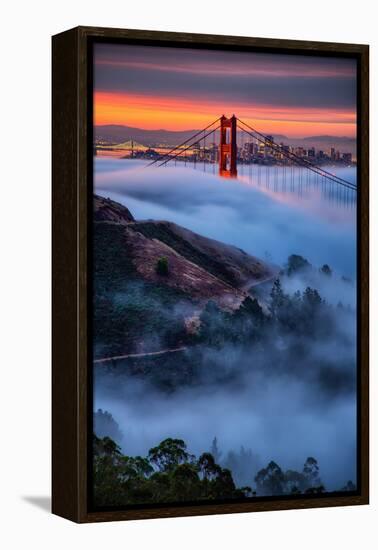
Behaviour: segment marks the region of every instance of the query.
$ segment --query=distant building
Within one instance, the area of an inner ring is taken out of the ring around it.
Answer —
[[[213,144],[212,144],[209,150],[209,161],[212,162],[217,162],[218,158],[218,149],[217,145]]]
[[[342,158],[342,160],[348,163],[351,163],[352,161],[352,154],[350,153],[343,153]]]
[[[252,142],[246,142],[241,153],[242,158],[246,161],[250,161],[258,151],[258,148],[256,144]]]
[[[265,137],[267,144],[266,142],[265,151],[266,155],[269,155],[273,153],[273,148],[268,145],[271,143],[273,143],[274,140],[272,135],[268,135]]]

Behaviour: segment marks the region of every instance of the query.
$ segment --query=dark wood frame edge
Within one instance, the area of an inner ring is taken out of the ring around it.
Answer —
[[[369,232],[369,47],[365,45],[329,43],[243,37],[84,27],[78,27],[54,36],[52,40],[52,111],[53,127],[52,178],[53,182],[52,197],[52,466],[52,512],[77,523],[261,511],[300,509],[368,504],[369,498]],[[360,348],[361,374],[360,378],[361,494],[356,496],[327,496],[319,498],[280,499],[240,503],[150,508],[119,511],[88,512],[87,501],[87,246],[88,239],[87,226],[88,203],[87,182],[87,38],[125,39],[182,43],[188,45],[213,45],[227,47],[292,50],[311,53],[322,52],[358,56],[360,65],[359,94],[361,124],[359,138],[360,168],[360,272]]]

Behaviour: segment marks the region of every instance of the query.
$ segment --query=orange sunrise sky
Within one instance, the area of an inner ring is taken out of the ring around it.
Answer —
[[[294,137],[326,135],[356,137],[356,64],[354,59],[345,59],[269,54],[123,45],[96,44],[94,56],[94,122],[96,126],[113,124],[148,129],[187,130],[202,128],[223,114],[227,116],[234,114],[263,132]]]

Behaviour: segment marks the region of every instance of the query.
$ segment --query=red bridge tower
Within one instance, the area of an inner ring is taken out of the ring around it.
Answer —
[[[220,132],[219,155],[219,175],[227,177],[237,177],[237,143],[236,139],[237,133],[237,120],[234,114],[231,118],[227,118],[223,115],[220,120]]]

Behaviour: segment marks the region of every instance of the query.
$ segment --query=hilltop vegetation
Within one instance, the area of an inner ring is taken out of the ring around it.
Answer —
[[[174,310],[178,302],[190,304],[191,298],[181,291],[162,284],[141,280],[132,261],[121,224],[106,223],[98,225],[94,233],[94,329],[95,356],[107,357],[129,352],[136,351],[138,342],[143,341],[147,350],[149,345],[154,346],[154,340],[165,346],[174,345],[186,338],[183,314]]]

